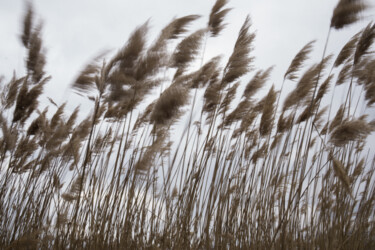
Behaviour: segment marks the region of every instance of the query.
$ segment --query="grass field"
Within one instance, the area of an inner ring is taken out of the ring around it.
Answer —
[[[239,31],[229,59],[225,61],[220,57],[214,57],[203,64],[205,49],[225,27],[225,18],[229,10],[227,0],[217,0],[210,13],[207,26],[192,32],[187,27],[199,17],[191,15],[173,19],[153,42],[147,41],[148,23],[136,28],[123,47],[111,57],[100,54],[81,70],[72,88],[92,101],[92,112],[83,119],[78,107],[72,114],[66,111],[66,104],[58,105],[51,98],[47,106],[39,100],[51,78],[45,70],[46,59],[41,28],[35,21],[35,13],[31,5],[27,5],[20,39],[25,49],[25,75],[1,78],[0,135],[0,248],[5,249],[302,249],[375,249],[375,157],[368,138],[375,129],[375,120],[371,120],[375,101],[375,59],[374,54],[375,24],[370,23],[351,38],[337,55],[322,54],[320,61],[310,62],[309,58],[317,41],[307,42],[297,53],[277,88],[269,82],[273,68],[259,69],[252,54],[256,37],[250,17],[246,18]],[[333,11],[330,30],[344,29],[358,20],[367,6],[363,1],[341,0]],[[257,92],[262,89],[268,90],[263,98]],[[342,89],[345,96],[337,95]]]

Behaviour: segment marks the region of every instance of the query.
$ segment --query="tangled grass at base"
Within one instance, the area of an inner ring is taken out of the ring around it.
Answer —
[[[211,11],[207,26],[191,33],[187,27],[200,16],[190,15],[172,20],[153,43],[146,42],[148,23],[136,28],[124,46],[111,58],[99,55],[81,71],[72,87],[92,101],[93,112],[84,119],[79,119],[79,108],[70,114],[65,112],[65,103],[59,106],[51,99],[48,107],[38,101],[51,78],[45,70],[46,61],[41,27],[35,24],[33,6],[28,6],[24,19],[21,40],[26,50],[26,73],[23,77],[16,74],[8,81],[1,79],[0,208],[0,248],[5,249],[212,249],[375,249],[375,165],[373,153],[366,144],[367,138],[375,129],[375,123],[367,113],[375,102],[375,61],[374,52],[375,26],[372,22],[352,37],[338,55],[322,55],[322,60],[312,64],[306,64],[316,42],[309,42],[297,53],[285,75],[280,89],[268,84],[273,68],[257,69],[253,55],[255,35],[250,18],[246,18],[240,30],[232,52],[227,62],[216,56],[192,71],[192,66],[199,64],[210,41],[219,35],[225,26],[225,17],[229,11],[227,0],[217,0]],[[341,0],[334,9],[330,29],[343,29],[357,21],[367,6],[363,1]],[[340,107],[335,109],[333,93],[338,87],[347,89]],[[294,82],[295,88],[282,97],[285,82]],[[188,120],[181,131],[174,130],[182,116]],[[257,93],[262,87],[269,90],[261,99]],[[251,76],[251,80],[244,82],[244,76]]]

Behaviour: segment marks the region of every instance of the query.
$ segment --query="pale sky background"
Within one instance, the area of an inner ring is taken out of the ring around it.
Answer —
[[[37,19],[44,21],[42,34],[47,62],[45,70],[52,78],[45,90],[45,94],[40,101],[48,105],[47,96],[52,98],[58,104],[68,101],[67,114],[81,103],[81,114],[86,116],[93,108],[93,103],[75,94],[70,88],[82,67],[101,51],[109,49],[115,52],[123,46],[134,29],[150,19],[149,43],[154,40],[162,28],[174,18],[192,14],[198,14],[203,16],[191,27],[191,31],[207,26],[208,17],[215,0],[134,0],[32,0]],[[296,54],[304,45],[313,40],[317,40],[309,64],[315,63],[321,60],[333,10],[339,0],[231,0],[227,6],[233,8],[226,18],[227,27],[218,38],[209,38],[204,58],[205,62],[216,55],[224,54],[221,66],[225,66],[227,58],[231,54],[239,31],[248,14],[251,18],[253,23],[251,30],[257,33],[254,52],[256,69],[265,69],[275,64],[271,79],[260,94],[265,94],[273,82],[279,90],[284,74]],[[19,77],[24,74],[25,51],[20,40],[22,21],[26,4],[26,0],[0,0],[0,75],[5,76],[6,81],[11,78],[14,69]],[[373,6],[363,14],[363,20],[343,30],[331,32],[326,55],[332,53],[337,54],[348,40],[370,22],[375,20],[375,10]],[[286,82],[285,89],[291,91],[295,86],[294,82]],[[334,95],[338,103],[342,98],[339,89]],[[375,133],[368,139],[371,145],[375,145]],[[370,4],[375,7],[375,0],[366,0]],[[375,113],[372,108],[370,120],[375,118]],[[244,79],[241,84],[247,84]]]
[[[216,0],[139,0],[135,1],[119,0],[36,0],[32,1],[37,18],[43,21],[43,39],[47,54],[46,72],[53,77],[44,92],[58,103],[70,99],[68,107],[76,107],[82,100],[69,90],[69,86],[86,63],[101,51],[107,49],[115,51],[123,46],[132,31],[138,26],[150,19],[151,28],[149,33],[150,43],[155,38],[159,31],[175,17],[179,17],[190,14],[198,14],[203,16],[193,25],[191,30],[205,27],[208,20],[208,15]],[[231,53],[240,28],[247,15],[251,16],[253,24],[252,28],[257,34],[254,54],[256,58],[255,67],[264,69],[275,64],[271,82],[280,87],[285,72],[296,53],[309,41],[316,39],[317,41],[310,63],[320,60],[330,23],[332,12],[339,0],[231,0],[227,6],[233,8],[226,18],[227,27],[219,38],[209,38],[204,59],[208,61],[211,57],[221,54],[226,55],[221,64],[225,65],[227,57]],[[6,80],[10,79],[14,69],[20,77],[24,69],[25,52],[19,39],[22,27],[22,19],[26,5],[24,0],[0,0],[0,75],[4,75]],[[351,26],[347,29],[332,32],[327,53],[333,53],[337,54],[350,37],[374,19],[374,7],[363,14],[363,21]],[[375,0],[367,0],[370,5],[375,6]]]

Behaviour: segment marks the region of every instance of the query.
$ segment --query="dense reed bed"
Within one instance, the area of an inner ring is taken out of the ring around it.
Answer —
[[[253,55],[255,35],[250,16],[245,19],[228,60],[224,61],[219,57],[203,60],[205,48],[225,27],[225,17],[230,10],[227,0],[217,0],[209,15],[207,26],[192,32],[187,27],[200,16],[191,15],[173,19],[153,42],[145,41],[149,26],[148,22],[136,28],[122,48],[112,56],[99,55],[81,70],[72,88],[92,101],[92,112],[84,119],[78,109],[71,113],[65,111],[66,104],[58,105],[51,98],[49,106],[39,102],[44,86],[52,79],[45,70],[46,61],[41,26],[36,25],[32,6],[28,6],[24,19],[21,41],[26,50],[26,75],[20,76],[16,73],[8,80],[2,79],[0,125],[0,249],[67,249],[352,249],[375,249],[375,209],[374,154],[367,139],[375,129],[375,123],[369,115],[375,100],[375,60],[374,53],[375,25],[370,23],[351,38],[338,55],[322,55],[322,61],[310,63],[309,57],[317,41],[308,42],[296,55],[277,87],[268,83],[273,68],[258,69]],[[357,21],[367,5],[361,1],[341,0],[333,11],[330,30],[343,29]],[[335,89],[346,89],[339,107]],[[268,90],[264,98],[258,95],[261,88]],[[287,92],[284,84],[295,88]]]

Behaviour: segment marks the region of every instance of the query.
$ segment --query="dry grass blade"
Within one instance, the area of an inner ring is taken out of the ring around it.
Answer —
[[[336,29],[341,29],[351,24],[356,22],[359,18],[359,14],[367,8],[367,7],[366,3],[365,5],[362,0],[340,0],[338,4],[336,6],[333,12],[333,14],[331,20],[331,24],[330,26]]]
[[[293,80],[297,79],[297,75],[296,74],[301,68],[303,64],[308,58],[309,53],[311,52],[313,48],[313,44],[315,43],[315,40],[314,40],[305,45],[297,54],[292,61],[289,67],[284,76],[284,79],[288,79],[293,81]]]
[[[222,24],[225,17],[231,9],[228,8],[224,9],[223,8],[228,2],[228,0],[217,0],[211,11],[209,18],[208,26],[212,37],[214,37],[218,36],[221,31],[225,28],[226,24]]]

